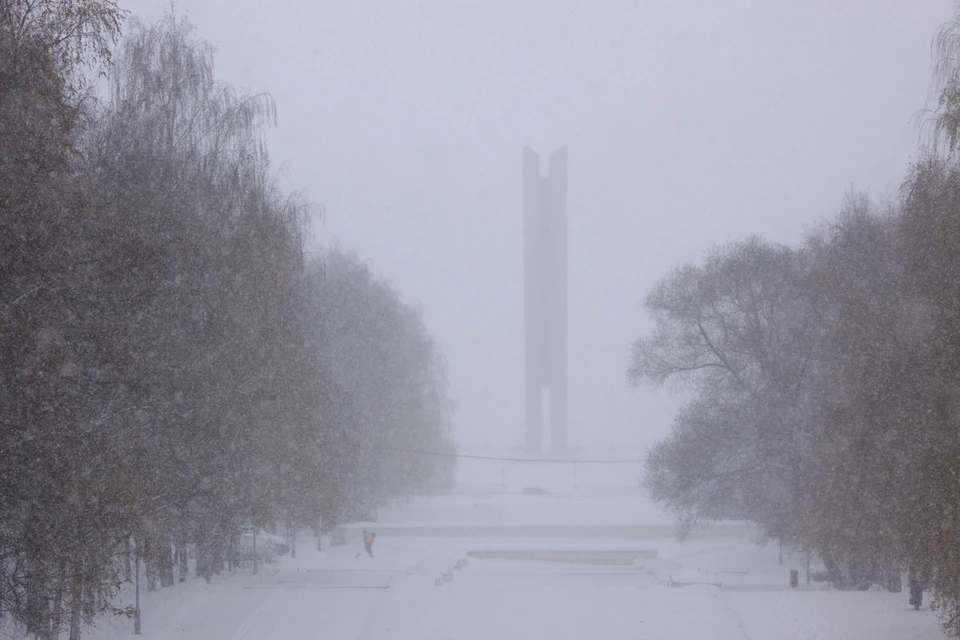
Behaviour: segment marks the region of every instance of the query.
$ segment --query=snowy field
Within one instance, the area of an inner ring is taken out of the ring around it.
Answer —
[[[622,525],[662,527],[666,521],[636,492],[571,496],[492,495],[467,491],[448,497],[417,501],[380,512],[374,558],[366,557],[358,540],[316,551],[312,537],[300,541],[297,558],[284,557],[255,576],[246,571],[218,577],[209,585],[197,580],[143,596],[143,638],[233,640],[320,638],[331,640],[386,640],[639,639],[802,640],[895,639],[938,640],[944,637],[932,612],[909,608],[907,593],[829,591],[819,584],[804,585],[801,559],[786,555],[781,566],[776,546],[760,547],[729,529],[702,533],[683,544],[669,537],[565,537],[564,525],[583,524],[590,515],[601,530]],[[103,640],[131,637],[132,622],[125,619],[106,620],[86,637]],[[415,535],[452,522],[476,527],[477,535]],[[544,536],[502,534],[511,522],[520,528],[555,524],[557,530]],[[789,589],[789,570],[801,569],[801,588]],[[390,527],[401,524],[404,535],[392,536]],[[501,524],[493,533],[483,525],[491,521]]]

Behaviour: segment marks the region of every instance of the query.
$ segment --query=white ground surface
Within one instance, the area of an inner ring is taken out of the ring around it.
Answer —
[[[805,640],[895,639],[938,640],[944,638],[935,617],[925,608],[917,612],[908,606],[906,593],[830,591],[814,587],[789,590],[789,570],[801,567],[798,559],[787,557],[781,567],[776,548],[762,548],[741,537],[702,535],[683,545],[670,538],[564,538],[562,524],[598,523],[663,525],[664,519],[635,492],[560,499],[550,496],[479,496],[469,492],[381,511],[375,557],[355,556],[362,546],[357,542],[316,552],[313,539],[300,540],[298,559],[285,558],[254,576],[245,571],[219,577],[209,585],[195,580],[143,596],[143,637],[157,639],[253,640],[257,639],[392,640],[634,639]],[[414,535],[390,537],[388,523],[402,523],[428,529],[427,522],[448,523],[452,521],[558,525],[557,535],[514,537]],[[132,621],[113,618],[85,636],[97,640],[131,638]],[[641,557],[629,562],[598,564],[594,550],[656,550],[657,558]],[[530,559],[470,559],[463,565],[469,551],[496,550],[531,551]],[[568,562],[550,561],[558,555],[534,553],[548,549],[585,552],[564,556]],[[488,515],[478,518],[474,509],[482,509]]]

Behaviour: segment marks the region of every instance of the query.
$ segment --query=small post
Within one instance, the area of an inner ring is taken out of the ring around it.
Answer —
[[[258,560],[256,548],[256,541],[257,529],[254,525],[253,530],[253,573],[257,575],[258,569]]]
[[[794,569],[790,571],[790,588],[797,588],[799,583],[799,571]]]
[[[135,548],[135,554],[134,558],[135,564],[135,600],[134,623],[134,635],[141,635],[141,622],[140,599],[140,587],[139,554],[139,547],[138,544]]]
[[[779,540],[779,565],[782,566],[783,564],[783,542],[781,537]]]
[[[810,571],[810,555],[809,551],[806,555],[806,563],[805,561],[806,569],[806,585],[809,586],[811,578]]]

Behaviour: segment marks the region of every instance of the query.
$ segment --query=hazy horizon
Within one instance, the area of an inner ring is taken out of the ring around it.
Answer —
[[[367,260],[410,301],[423,306],[425,321],[447,355],[458,442],[516,444],[523,440],[523,336],[520,154],[526,144],[545,156],[557,146],[569,146],[570,439],[572,445],[649,444],[665,435],[681,399],[663,390],[629,389],[624,376],[630,342],[649,328],[640,303],[652,284],[676,264],[699,259],[707,248],[754,234],[796,245],[806,231],[835,212],[851,187],[881,196],[894,191],[919,146],[915,117],[926,102],[932,34],[951,17],[951,2],[737,3],[604,2],[593,5],[576,2],[325,2],[310,5],[284,0],[268,3],[191,0],[177,3],[217,51],[218,76],[226,82],[274,95],[279,125],[269,133],[272,157],[287,189],[302,189],[327,211],[316,240],[340,240]],[[123,5],[148,20],[169,7],[167,0],[137,0]]]

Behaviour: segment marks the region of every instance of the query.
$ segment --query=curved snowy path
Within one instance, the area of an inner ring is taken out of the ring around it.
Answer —
[[[873,592],[842,593],[817,590],[790,590],[782,583],[788,567],[777,564],[775,549],[760,549],[746,541],[710,540],[683,546],[668,540],[657,541],[659,559],[638,560],[638,566],[606,566],[522,560],[469,559],[468,565],[455,569],[465,550],[489,548],[498,544],[491,540],[395,539],[377,541],[377,558],[356,557],[353,548],[334,548],[322,554],[308,549],[297,560],[283,559],[279,565],[268,565],[257,577],[244,572],[215,579],[211,586],[195,580],[143,596],[143,637],[151,639],[260,640],[512,640],[516,638],[581,639],[585,638],[747,640],[828,640],[909,638],[939,640],[944,637],[928,611],[910,611],[904,594]],[[93,640],[132,638],[130,620],[117,618],[84,636]],[[723,586],[665,587],[665,575],[697,577],[698,572],[722,578]],[[575,548],[576,540],[539,541],[527,539],[499,540],[500,548]],[[604,541],[608,549],[628,549],[631,541]],[[452,577],[437,586],[436,579],[446,573]]]
[[[396,589],[379,613],[372,632],[363,640],[410,640],[449,638],[459,640],[511,640],[515,638],[548,638],[555,640],[594,638],[702,638],[724,640],[745,640],[734,618],[715,604],[718,589],[699,585],[685,589],[670,589],[657,584],[652,577],[621,569],[580,567],[568,570],[541,563],[475,560],[448,584],[438,587],[415,588],[410,585]]]
[[[802,567],[798,558],[785,557],[781,566],[776,547],[759,548],[734,529],[716,530],[683,544],[663,536],[671,529],[643,509],[643,502],[625,495],[572,496],[448,496],[381,513],[374,559],[360,553],[360,540],[318,552],[305,540],[296,559],[285,557],[254,575],[247,571],[216,577],[211,585],[195,580],[143,595],[143,637],[152,640],[491,640],[640,639],[769,640],[944,639],[935,618],[926,609],[916,613],[907,604],[907,595],[878,592],[837,593],[810,588],[794,590],[788,588],[789,570]],[[84,635],[85,640],[132,639],[132,620],[112,617]],[[572,555],[577,550],[633,554],[637,564],[605,567],[601,554]],[[592,523],[590,534],[569,538],[584,521]],[[484,552],[462,564],[467,551]],[[126,592],[120,607],[130,603],[132,594]],[[612,539],[628,533],[631,539]]]

